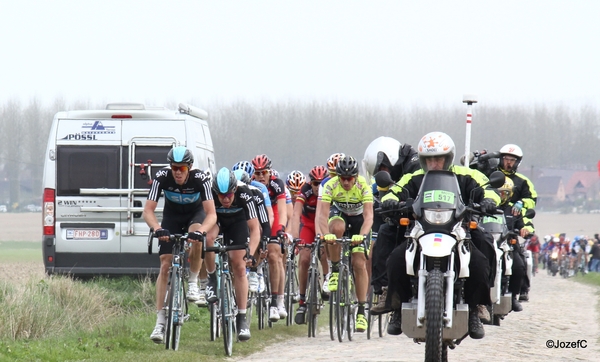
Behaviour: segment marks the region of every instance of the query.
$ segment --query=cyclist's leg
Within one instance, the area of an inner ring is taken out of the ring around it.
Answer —
[[[204,263],[206,266],[208,281],[205,291],[206,300],[211,303],[214,302],[218,299],[217,289],[217,280],[215,260],[215,253],[206,253],[205,256]],[[219,233],[220,229],[219,225],[217,224],[207,233],[206,242],[208,247],[214,246],[214,242]]]
[[[187,296],[189,301],[198,301],[200,298],[200,291],[198,285],[198,278],[202,263],[202,243],[196,242],[192,242],[190,252],[189,250],[190,269],[188,281],[189,283],[189,288]],[[187,231],[191,233],[192,232],[199,231],[206,216],[204,210],[200,207],[192,216],[189,221],[189,225]]]
[[[332,264],[330,278],[328,283],[328,287],[331,292],[337,291],[339,272],[339,265],[340,259],[341,245],[335,244],[327,245],[328,250]],[[330,217],[328,225],[329,227],[329,232],[336,235],[337,238],[341,238],[344,234],[346,227],[346,222],[341,216],[335,215],[332,217]],[[332,212],[336,209],[332,207]]]

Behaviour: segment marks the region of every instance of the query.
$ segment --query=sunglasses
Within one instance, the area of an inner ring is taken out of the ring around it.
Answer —
[[[517,159],[513,157],[510,157],[504,156],[503,159],[510,162],[516,162]]]
[[[171,165],[171,170],[174,172],[178,171],[185,172],[189,170],[189,166],[185,165],[181,166]]]
[[[224,198],[232,199],[234,197],[235,191],[233,191],[228,193],[222,194],[224,193],[218,193],[218,195]]]
[[[312,181],[311,184],[312,186],[316,186],[315,187],[320,185],[321,183],[321,181]]]
[[[340,176],[340,179],[345,182],[349,182],[354,180],[356,178],[353,176]]]
[[[271,172],[268,170],[263,170],[261,171],[256,171],[255,170],[254,175],[260,176],[265,175],[267,175]]]

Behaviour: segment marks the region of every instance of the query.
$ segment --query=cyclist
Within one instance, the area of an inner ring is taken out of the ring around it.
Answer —
[[[196,302],[200,297],[197,282],[199,273],[202,263],[201,257],[202,247],[198,242],[201,238],[201,233],[207,231],[215,225],[216,219],[215,205],[210,191],[211,185],[210,176],[201,170],[191,168],[194,161],[192,153],[186,147],[175,147],[170,150],[167,156],[167,160],[170,166],[159,170],[151,185],[143,213],[143,217],[148,226],[153,229],[159,241],[159,249],[160,269],[156,284],[156,296],[157,318],[156,325],[150,337],[156,343],[162,343],[164,338],[165,324],[165,311],[163,307],[168,280],[168,274],[172,261],[172,245],[169,241],[170,233],[189,233],[188,240],[192,241],[192,246],[190,252],[190,265],[188,299]],[[155,212],[161,193],[164,193],[165,199],[162,221],[159,225]]]
[[[286,181],[286,185],[289,191],[290,191],[292,204],[294,204],[298,195],[301,191],[302,188],[306,182],[306,177],[302,172],[298,170],[294,170],[287,176]]]
[[[399,200],[405,200],[416,197],[425,174],[430,170],[447,170],[452,172],[456,175],[460,188],[463,203],[468,204],[470,196],[488,213],[495,211],[500,198],[493,190],[481,188],[483,184],[488,181],[486,176],[479,171],[460,166],[454,165],[455,147],[453,140],[446,134],[442,132],[431,132],[421,138],[417,146],[421,169],[413,173],[403,176],[382,199],[382,209],[397,209]],[[474,339],[483,338],[485,333],[478,314],[478,305],[491,305],[490,292],[490,267],[486,258],[478,248],[481,244],[494,242],[490,236],[477,229],[471,231],[471,238],[476,247],[471,249],[469,268],[470,272],[470,277],[466,279],[464,286],[465,298],[469,306],[469,335]],[[388,286],[387,308],[394,310],[387,332],[392,335],[398,335],[402,333],[401,324],[401,303],[409,301],[412,296],[411,278],[407,273],[405,256],[406,252],[407,241],[403,241],[392,253],[387,260]]]
[[[271,174],[272,167],[272,163],[269,157],[264,154],[255,156],[252,160],[252,164],[255,168],[254,179],[267,187],[273,210],[274,215],[271,232],[271,242],[267,246],[272,299],[269,315],[269,319],[273,322],[287,317],[287,312],[284,305],[284,285],[285,281],[284,262],[282,251],[282,245],[274,240],[283,240],[285,233],[285,227],[288,221],[286,202],[286,191],[284,183],[281,179]]]
[[[268,193],[265,195],[262,190],[251,184],[252,182],[247,172],[241,169],[236,169],[234,172],[236,178],[246,184],[252,192],[257,208],[258,216],[261,228],[262,239],[268,239],[272,233],[266,206],[266,200],[270,201],[268,197]],[[257,264],[260,260],[260,244],[256,254],[252,254],[252,265],[249,266],[250,269],[248,275],[249,290],[252,292],[258,292],[260,288],[260,284],[258,275]],[[264,187],[265,186],[259,183],[260,186]]]
[[[212,186],[212,192],[216,206],[217,224],[212,227],[207,234],[207,246],[211,247],[220,232],[223,236],[223,241],[229,245],[243,245],[249,240],[249,255],[255,255],[260,239],[260,226],[256,206],[252,192],[247,185],[238,181],[233,172],[223,166],[217,173]],[[246,310],[248,294],[248,281],[246,277],[246,250],[234,250],[229,252],[230,266],[233,273],[233,281],[238,312],[236,320],[239,341],[245,341],[251,338],[249,323],[246,318]],[[209,280],[206,289],[206,297],[208,302],[217,302],[217,281],[215,259],[214,253],[206,253],[206,267]]]
[[[304,244],[312,244],[316,236],[315,229],[315,220],[318,190],[322,180],[328,175],[327,169],[323,166],[314,166],[309,173],[310,182],[303,185],[296,199],[294,206],[294,211],[290,229],[293,239],[300,238]],[[310,261],[310,249],[306,248],[302,248],[299,252],[298,268],[299,288],[300,298],[298,310],[296,311],[295,322],[298,324],[305,324],[305,319],[306,307],[305,302],[308,273]],[[325,260],[325,266],[327,261]]]
[[[367,177],[372,176],[381,171],[388,171],[393,181],[397,183],[404,174],[411,173],[419,169],[420,165],[417,151],[408,144],[403,145],[398,141],[389,137],[379,137],[370,143],[365,152],[363,164]],[[393,250],[404,238],[406,226],[392,225],[384,222],[381,216],[377,214],[374,218],[373,230],[378,232],[377,241],[372,244],[371,261],[372,265],[371,272],[371,283],[374,289],[374,294],[381,294],[378,304],[373,306],[370,311],[374,315],[389,312],[385,307],[386,303],[388,279],[387,281],[386,264],[387,258]],[[373,192],[376,198],[376,207],[380,204],[377,200],[384,196],[389,188],[380,188],[373,182]]]
[[[533,235],[528,241],[525,249],[531,251],[533,260],[533,270],[534,274],[537,273],[540,261],[539,258],[541,246],[539,239],[537,235]]]
[[[352,237],[351,259],[356,287],[356,293],[358,300],[358,308],[355,326],[356,332],[364,332],[367,328],[368,323],[363,312],[367,297],[367,291],[369,282],[364,251],[368,244],[373,220],[373,196],[371,188],[363,176],[358,175],[358,163],[354,157],[346,155],[337,162],[336,169],[336,176],[327,181],[323,187],[317,221],[320,225],[320,229],[329,231],[324,236],[325,243],[329,243],[328,247],[332,265],[328,286],[331,292],[336,291],[338,286],[340,251],[340,246],[335,243],[335,239],[343,236],[349,226],[348,234]]]
[[[326,166],[328,171],[328,175],[321,182],[318,189],[316,210],[315,215],[320,215],[320,203],[323,190],[323,185],[332,178],[336,176],[336,166],[339,160],[345,156],[343,153],[334,153],[327,159]],[[329,268],[330,261],[328,252],[321,253],[321,264],[323,269],[324,279],[322,290],[323,299],[327,300],[329,293],[328,283],[330,275]],[[329,232],[327,230],[321,231],[319,223],[315,222],[315,231],[316,235],[323,235]]]

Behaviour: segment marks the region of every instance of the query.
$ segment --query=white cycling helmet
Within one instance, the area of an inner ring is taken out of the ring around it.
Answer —
[[[426,158],[433,156],[445,156],[444,166],[444,170],[448,170],[454,161],[455,153],[455,146],[453,140],[446,134],[442,132],[430,132],[421,138],[418,144],[417,148],[420,164],[424,171],[428,172]]]
[[[402,145],[399,141],[389,137],[381,136],[372,141],[368,146],[365,151],[364,157],[362,161],[363,167],[367,175],[367,179],[377,173],[382,165],[390,169],[395,165],[399,158],[399,152]]]

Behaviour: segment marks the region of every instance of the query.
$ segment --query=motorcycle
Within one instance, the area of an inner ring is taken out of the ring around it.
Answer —
[[[469,267],[471,244],[470,228],[464,228],[471,220],[472,215],[481,214],[478,205],[472,203],[465,205],[462,201],[459,186],[455,174],[449,171],[429,171],[425,175],[415,201],[407,200],[404,212],[412,212],[415,220],[409,225],[409,218],[401,218],[400,223],[409,226],[407,233],[408,241],[406,253],[407,274],[417,280],[414,284],[416,298],[402,305],[402,331],[416,342],[425,342],[425,361],[447,360],[447,347],[452,349],[468,336],[468,326],[469,310],[464,298],[464,280],[469,277]],[[495,188],[499,187],[504,183],[505,177],[501,172],[495,172],[490,176],[489,185]],[[419,267],[416,271],[413,264],[418,253],[420,257]]]
[[[559,270],[558,256],[559,256],[558,248],[556,246],[550,253],[548,257],[548,265],[547,272],[548,270],[548,275],[556,276]]]
[[[490,291],[491,294],[492,306],[488,309],[492,318],[491,323],[498,326],[500,325],[500,321],[512,310],[512,293],[509,292],[509,284],[512,273],[514,246],[518,242],[519,230],[514,228],[516,218],[511,215],[507,218],[503,212],[502,215],[484,216],[481,221],[482,226],[485,231],[491,234],[494,240],[494,245],[496,253],[496,273],[493,286]],[[536,212],[532,209],[528,209],[525,215],[526,218],[533,218]],[[529,274],[533,265],[530,251],[529,251],[528,270]],[[531,274],[529,276],[531,281]]]

